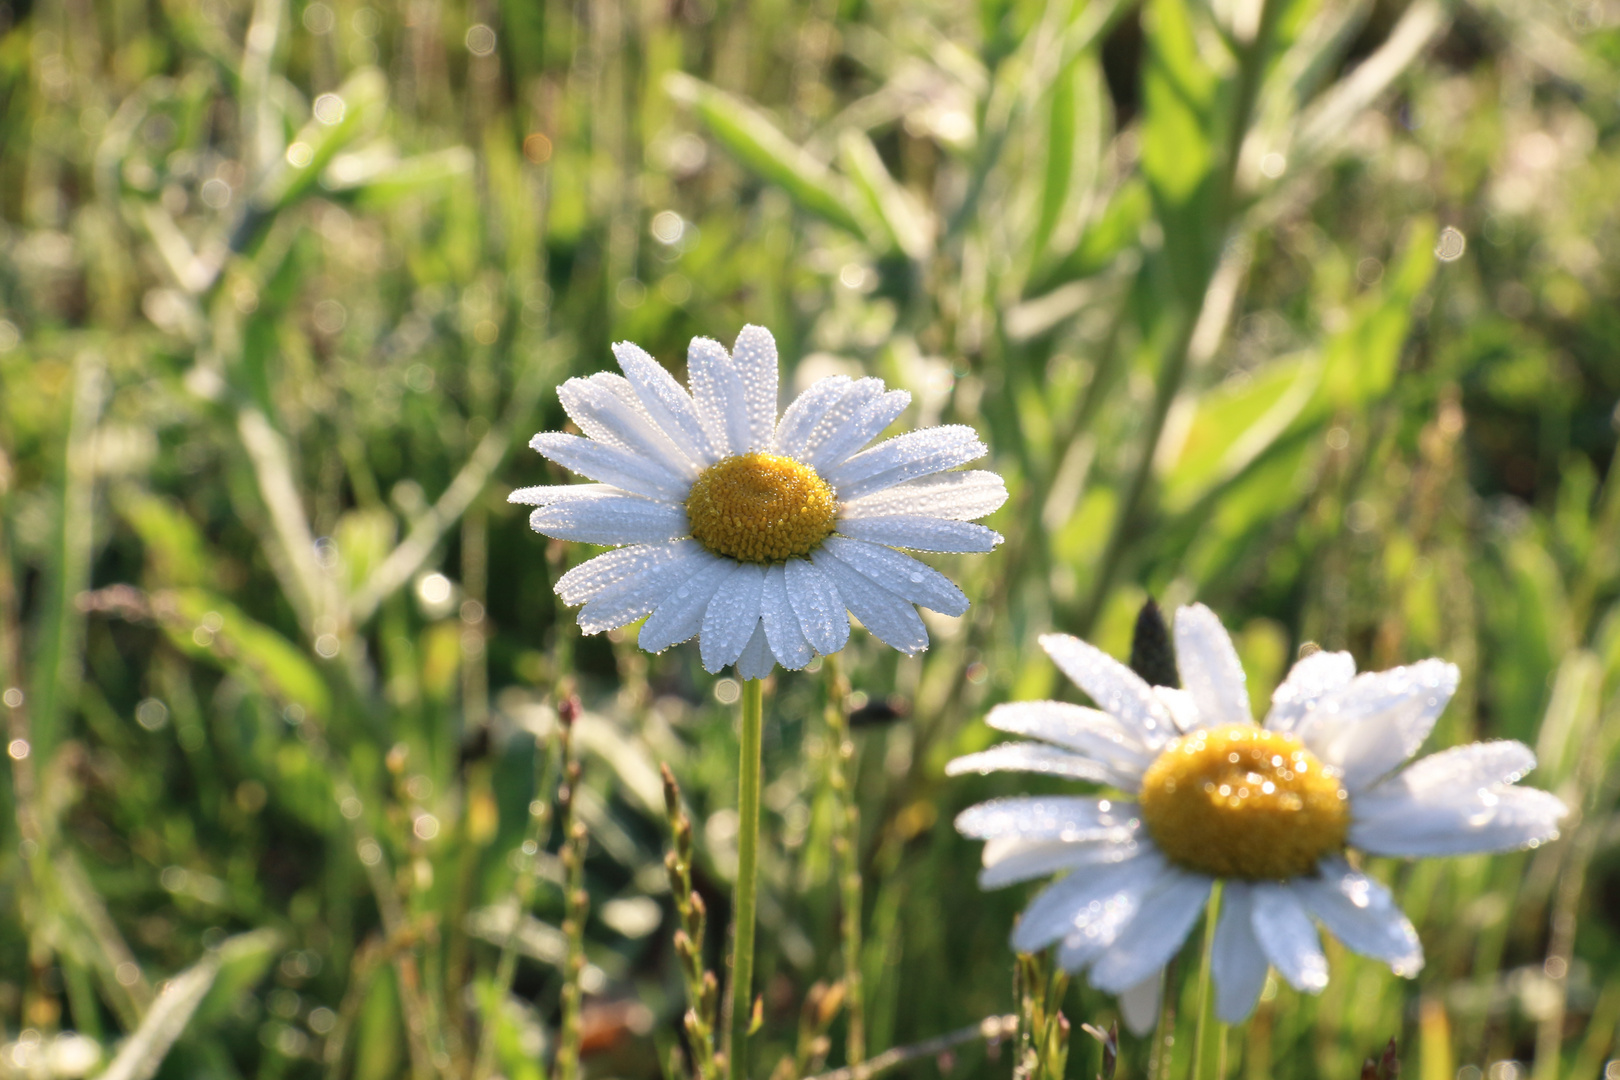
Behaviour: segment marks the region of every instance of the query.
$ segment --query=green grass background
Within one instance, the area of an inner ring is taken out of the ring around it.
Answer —
[[[0,665],[13,758],[0,790],[0,1075],[25,1075],[73,1030],[109,1061],[177,972],[202,973],[171,1051],[135,1056],[163,1077],[466,1076],[486,1016],[507,1077],[543,1076],[558,1024],[562,870],[548,848],[510,1001],[487,994],[536,786],[535,748],[570,685],[585,701],[578,815],[590,830],[586,1072],[654,1077],[676,1045],[684,1002],[673,952],[658,761],[671,763],[688,797],[716,964],[736,847],[734,686],[703,676],[691,646],[649,658],[626,632],[582,640],[550,583],[592,552],[532,535],[507,490],[563,478],[522,444],[564,421],[553,386],[611,365],[608,343],[630,338],[680,373],[687,340],[761,322],[777,335],[787,387],[836,371],[869,371],[914,394],[902,425],[974,424],[1011,489],[994,555],[932,558],[975,602],[962,620],[931,620],[934,648],[904,660],[856,633],[850,648],[867,1043],[876,1052],[1014,1008],[1007,930],[1029,891],[978,892],[977,851],[949,823],[971,801],[1028,787],[1018,776],[944,781],[942,763],[993,741],[979,718],[996,701],[1071,693],[1033,642],[1049,629],[1081,634],[1121,656],[1142,600],[1209,602],[1235,634],[1260,708],[1303,641],[1351,650],[1364,668],[1441,655],[1462,666],[1462,685],[1429,745],[1517,737],[1542,759],[1531,779],[1577,808],[1558,842],[1507,857],[1374,864],[1421,930],[1429,965],[1415,982],[1332,948],[1333,982],[1320,999],[1277,989],[1229,1043],[1230,1076],[1347,1077],[1394,1036],[1409,1077],[1603,1076],[1620,1016],[1620,480],[1614,473],[1620,358],[1620,11],[1613,0],[1085,0],[949,2],[0,0]],[[759,1076],[793,1051],[808,988],[841,975],[830,743],[818,673],[780,674],[767,700]],[[973,1041],[909,1075],[1003,1076],[1013,1061]],[[1079,982],[1064,1000],[1071,1021],[1107,1025],[1115,1006]],[[1094,1075],[1098,1048],[1076,1033],[1069,1074]],[[1125,1074],[1145,1076],[1147,1044],[1125,1038]],[[826,1063],[842,1064],[844,1019],[833,1018]]]

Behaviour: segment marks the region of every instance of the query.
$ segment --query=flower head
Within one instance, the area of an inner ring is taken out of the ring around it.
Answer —
[[[536,451],[596,483],[522,488],[509,501],[536,506],[529,523],[537,532],[562,539],[620,547],[571,569],[555,587],[566,604],[584,604],[577,621],[590,634],[646,619],[638,643],[655,653],[697,635],[704,667],[713,673],[732,663],[743,678],[764,678],[776,662],[793,669],[844,647],[853,613],[873,635],[905,654],[921,651],[929,642],[917,605],[955,616],[967,611],[968,599],[945,576],[901,551],[986,552],[1002,541],[998,533],[971,522],[996,510],[1007,498],[1001,477],[986,471],[950,471],[988,453],[972,429],[955,425],[918,430],[866,447],[906,409],[911,397],[872,378],[830,377],[813,384],[777,417],[778,365],[775,341],[763,327],[746,326],[730,354],[713,339],[694,338],[688,352],[689,393],[645,351],[627,341],[613,347],[623,373],[571,379],[558,389],[562,404],[585,437],[543,432],[530,441]]]
[[[1041,741],[1007,743],[950,762],[948,773],[1024,770],[1090,781],[1128,795],[1005,798],[971,807],[956,820],[962,834],[986,840],[980,884],[991,888],[1068,870],[1030,904],[1011,935],[1014,948],[1031,952],[1055,944],[1065,969],[1088,972],[1093,986],[1121,995],[1127,1021],[1140,1030],[1152,1022],[1163,968],[1191,931],[1217,878],[1225,881],[1212,954],[1218,1016],[1236,1023],[1250,1014],[1272,966],[1299,991],[1319,992],[1329,979],[1317,923],[1351,950],[1382,960],[1398,974],[1414,976],[1424,963],[1418,936],[1385,887],[1346,859],[1349,847],[1373,855],[1416,857],[1507,851],[1555,838],[1565,805],[1547,792],[1512,786],[1536,764],[1530,749],[1513,740],[1470,744],[1405,764],[1425,740],[1457,686],[1458,669],[1439,660],[1358,676],[1349,653],[1320,651],[1299,661],[1276,691],[1265,723],[1255,725],[1237,652],[1213,612],[1196,604],[1177,611],[1173,635],[1182,689],[1149,685],[1129,668],[1075,637],[1048,634],[1040,642],[1050,656],[1101,708],[1046,701],[999,705],[987,719],[995,728]]]

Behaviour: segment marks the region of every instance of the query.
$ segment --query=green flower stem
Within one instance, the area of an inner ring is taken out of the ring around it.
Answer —
[[[837,653],[824,658],[827,700],[825,713],[832,739],[829,768],[835,818],[834,845],[843,912],[842,930],[844,959],[845,1006],[847,1017],[846,1064],[859,1065],[865,1059],[864,1000],[861,970],[862,938],[861,918],[863,905],[859,845],[859,817],[850,770],[854,752],[845,704],[849,687],[842,676]]]
[[[738,1080],[747,1076],[747,1040],[752,1019],[752,986],[755,940],[758,834],[759,836],[763,683],[758,680],[742,680],[740,748],[738,786],[738,862],[734,894],[732,986],[728,1051],[731,1078]]]
[[[1216,929],[1221,899],[1222,884],[1217,881],[1213,886],[1206,910],[1204,939],[1198,977],[1195,1040],[1192,1080],[1220,1080],[1224,1071],[1224,1049],[1226,1025],[1217,1022],[1214,1016],[1214,997],[1212,989],[1212,961]]]

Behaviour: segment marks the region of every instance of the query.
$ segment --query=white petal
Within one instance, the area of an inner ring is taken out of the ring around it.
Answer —
[[[951,616],[960,616],[968,610],[969,603],[964,593],[941,573],[911,557],[884,546],[833,535],[824,542],[825,549],[856,571],[908,601]]]
[[[1134,839],[1109,837],[1086,842],[1046,841],[1007,837],[986,842],[983,852],[983,867],[977,879],[981,889],[993,889],[1047,875],[1060,870],[1073,870],[1081,867],[1122,862],[1139,854],[1140,846]]]
[[[619,489],[607,484],[564,484],[560,485],[540,485],[512,489],[507,498],[508,503],[535,506],[542,506],[583,494],[597,496],[618,493]]]
[[[814,652],[805,637],[788,595],[785,574],[785,566],[776,563],[767,569],[761,600],[762,625],[770,647],[778,662],[790,670],[802,669],[810,660]]]
[[[868,579],[831,554],[824,547],[811,554],[812,564],[835,585],[845,605],[862,623],[872,635],[903,654],[912,655],[927,649],[929,636],[914,606]]]
[[[1304,906],[1289,885],[1266,882],[1252,886],[1253,908],[1251,926],[1268,960],[1295,989],[1318,994],[1328,983],[1328,970],[1317,932]]]
[[[736,672],[739,677],[746,680],[759,680],[768,677],[775,665],[775,658],[771,651],[762,625],[756,625],[755,630],[736,662]]]
[[[1416,930],[1381,883],[1353,869],[1343,858],[1335,856],[1322,861],[1319,877],[1297,878],[1292,884],[1307,909],[1349,950],[1387,962],[1397,975],[1414,977],[1424,965],[1423,951]]]
[[[1235,1024],[1246,1020],[1252,1012],[1265,983],[1269,964],[1253,929],[1251,887],[1243,881],[1229,880],[1224,885],[1212,956],[1212,971],[1216,994],[1215,1011],[1222,1023]]]
[[[1034,952],[1083,928],[1098,927],[1106,915],[1116,920],[1122,915],[1133,914],[1141,898],[1166,870],[1165,860],[1155,849],[1143,847],[1136,858],[1072,873],[1038,894],[1021,916],[1011,935],[1013,949],[1022,952]]]
[[[1351,653],[1319,651],[1296,662],[1281,685],[1277,687],[1272,696],[1272,706],[1264,725],[1269,729],[1281,732],[1292,732],[1326,694],[1347,684],[1355,675],[1355,664]]]
[[[763,451],[771,448],[777,421],[779,368],[777,347],[773,337],[765,327],[750,324],[743,327],[735,341],[732,353],[732,363],[744,387],[750,433],[748,450]]]
[[[980,469],[940,474],[908,482],[847,502],[841,511],[845,520],[896,515],[928,517],[950,520],[972,521],[992,513],[1004,504],[1008,496],[1004,480],[995,473]]]
[[[672,545],[660,545],[665,551],[674,550],[676,555],[641,572],[630,575],[601,589],[586,603],[577,616],[582,631],[588,635],[626,625],[649,614],[675,590],[713,562],[715,558],[693,542],[683,541]]]
[[[722,456],[711,444],[706,435],[693,398],[661,365],[642,349],[629,341],[613,345],[613,351],[640,404],[665,433],[695,463],[706,466]]]
[[[534,531],[559,539],[605,545],[645,543],[682,539],[690,530],[683,507],[649,500],[633,495],[589,492],[540,507],[531,512],[529,523]]]
[[[1183,733],[1190,732],[1204,726],[1199,708],[1193,696],[1186,690],[1165,686],[1152,686],[1152,692],[1161,701],[1172,718],[1178,730]]]
[[[1534,846],[1558,837],[1558,822],[1569,813],[1566,804],[1551,794],[1537,789],[1513,787],[1459,791],[1446,796],[1415,797],[1398,786],[1403,777],[1399,776],[1352,800],[1350,844],[1372,854],[1411,857],[1504,852]]]
[[[985,719],[991,727],[1013,734],[1028,736],[1065,747],[1105,763],[1123,775],[1137,777],[1151,764],[1153,756],[1119,720],[1098,710],[1068,703],[1051,701],[1028,701],[997,705]]]
[[[1216,615],[1202,603],[1178,608],[1174,620],[1174,635],[1177,667],[1184,689],[1190,693],[1198,707],[1201,726],[1209,727],[1252,722],[1245,675],[1235,647]]]
[[[675,543],[631,546],[618,549],[592,558],[572,568],[560,577],[554,587],[556,594],[569,606],[581,605],[609,587],[641,577],[666,564],[679,561],[703,549],[694,541],[680,541]]]
[[[1364,794],[1362,799],[1375,798],[1386,789],[1412,796],[1448,798],[1453,793],[1516,783],[1536,767],[1536,757],[1529,747],[1515,740],[1498,740],[1464,745],[1444,750],[1415,761],[1387,784],[1379,786]]]
[[[999,771],[1021,771],[1085,780],[1122,787],[1128,782],[1114,770],[1104,763],[1043,744],[1030,742],[1003,743],[984,751],[959,757],[947,763],[945,771],[948,776],[976,773],[981,775]]]
[[[897,419],[910,403],[911,395],[901,389],[879,394],[865,401],[853,417],[831,432],[818,448],[815,454],[818,472],[824,473],[837,469],[848,457],[861,449]]]
[[[1155,850],[1144,849],[1144,855],[1131,862],[1119,864],[1123,867],[1139,866],[1145,868],[1138,875],[1122,884],[1116,882],[1104,896],[1093,895],[1083,907],[1073,915],[1070,928],[1063,941],[1058,960],[1066,969],[1074,971],[1102,958],[1126,932],[1148,899],[1185,874],[1167,865]],[[1095,874],[1097,870],[1083,869],[1078,874]]]
[[[1150,750],[1156,750],[1176,736],[1177,730],[1165,706],[1145,681],[1128,667],[1087,643],[1068,635],[1050,634],[1039,637],[1040,644],[1066,676],[1088,694],[1103,711],[1125,723],[1130,731]]]
[[[848,376],[836,375],[819,380],[797,396],[787,407],[776,426],[773,442],[773,451],[802,461],[806,461],[807,439],[822,421],[828,410],[836,405],[853,382]]]
[[[1134,1035],[1141,1037],[1148,1035],[1156,1027],[1163,991],[1163,968],[1153,975],[1118,995],[1118,1003],[1127,1029]]]
[[[1139,809],[1135,803],[1089,797],[1038,796],[997,799],[971,807],[957,816],[955,826],[964,836],[980,839],[1016,837],[1027,840],[1077,842],[1100,839],[1126,838],[1140,828]]]
[[[713,674],[736,662],[760,623],[761,601],[765,574],[762,565],[737,562],[721,582],[707,608],[701,625],[700,654],[705,670]]]
[[[986,455],[988,450],[973,429],[962,425],[946,425],[906,433],[888,440],[822,472],[823,477],[834,486],[842,500],[850,501],[909,480],[950,469]]]
[[[1121,929],[1115,941],[1090,970],[1089,979],[1094,987],[1117,994],[1139,983],[1164,967],[1179,949],[1205,906],[1213,884],[1210,878],[1173,870],[1169,880],[1144,900],[1137,915]]]
[[[549,432],[535,435],[529,443],[532,448],[547,458],[573,471],[628,492],[666,501],[683,502],[690,487],[688,480],[647,458],[603,443],[563,433]]]
[[[837,384],[837,393],[832,393],[832,387],[823,387],[834,380],[823,380],[801,397],[809,399],[790,429],[784,425],[788,446],[797,448],[785,451],[819,470],[834,461],[831,440],[859,416],[864,406],[884,393],[884,383],[875,377],[850,381],[845,379]]]
[[[806,639],[820,654],[829,655],[843,648],[849,638],[850,626],[843,600],[834,584],[806,559],[792,559],[784,567],[786,585],[790,602]]]
[[[693,338],[688,353],[688,376],[698,413],[712,445],[721,457],[744,454],[751,450],[752,428],[749,416],[748,389],[730,357],[718,342],[707,338]]]
[[[703,462],[696,460],[651,417],[637,399],[632,385],[622,376],[601,372],[586,378],[571,378],[558,389],[559,398],[572,419],[592,440],[614,446],[662,464],[688,479],[695,477]]]
[[[680,586],[657,607],[639,632],[638,644],[643,650],[657,653],[699,634],[708,604],[734,565],[731,561],[714,557],[713,562]]]
[[[1419,748],[1457,687],[1458,667],[1439,660],[1426,660],[1410,666],[1357,676],[1347,685],[1322,697],[1295,733],[1324,763],[1342,770],[1344,787],[1353,795],[1397,767]]]
[[[1003,541],[1001,535],[983,526],[969,523],[917,516],[891,515],[850,520],[840,519],[837,526],[838,532],[845,536],[895,547],[926,551],[965,553],[982,553],[991,551]]]

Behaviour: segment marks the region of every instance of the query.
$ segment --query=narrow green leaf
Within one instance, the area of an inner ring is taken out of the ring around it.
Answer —
[[[867,234],[850,208],[852,199],[843,181],[788,137],[752,105],[728,93],[685,74],[671,72],[664,85],[673,98],[690,107],[721,143],[758,176],[783,188],[803,209],[862,238]]]
[[[202,588],[179,588],[159,595],[153,606],[175,645],[192,655],[207,658],[248,677],[270,694],[301,706],[317,717],[330,715],[330,702],[326,684],[307,655],[274,630],[250,618],[224,599]]]
[[[312,187],[338,154],[364,135],[376,129],[384,115],[388,91],[386,76],[375,67],[357,69],[333,95],[323,95],[315,101],[315,115],[306,123],[254,197],[254,205],[262,211],[272,211],[294,202]]]
[[[840,140],[841,163],[860,197],[863,208],[874,220],[878,242],[917,260],[925,259],[932,249],[933,239],[927,214],[916,202],[890,175],[876,149],[863,132],[848,130]]]

